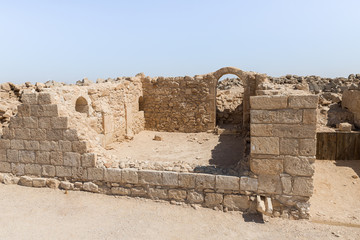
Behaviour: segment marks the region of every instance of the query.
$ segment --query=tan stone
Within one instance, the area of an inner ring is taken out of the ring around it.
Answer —
[[[279,175],[259,175],[258,178],[258,190],[260,193],[277,194],[281,194],[282,192],[282,187],[280,177]]]
[[[28,104],[22,104],[17,107],[18,113],[18,115],[16,116],[23,117],[30,117],[32,114],[32,110],[30,105]],[[37,116],[35,115],[34,115],[32,116]]]
[[[278,137],[293,138],[310,138],[315,139],[316,133],[316,125],[294,125],[280,124],[278,125],[274,125],[273,130],[273,135]]]
[[[10,120],[9,126],[11,129],[16,128],[22,128],[23,126],[23,117],[15,116],[17,117],[11,117]]]
[[[147,191],[142,187],[133,187],[135,188],[131,188],[131,195],[135,197],[143,197],[147,195]]]
[[[65,152],[72,152],[72,142],[68,141],[59,140],[61,141],[58,142],[60,151]]]
[[[23,127],[28,128],[38,128],[38,119],[35,117],[23,117]]]
[[[287,108],[288,97],[286,96],[282,96],[279,95],[275,96],[254,96],[250,97],[250,103],[251,109],[282,109]]]
[[[10,173],[11,171],[11,164],[7,162],[0,162],[0,172],[6,173]]]
[[[43,165],[42,168],[41,175],[47,177],[54,177],[55,175],[55,166],[49,165]]]
[[[83,154],[81,158],[83,168],[84,167],[95,167],[96,165],[97,155],[93,153],[86,153],[84,154]]]
[[[45,93],[41,92],[38,95],[38,104],[43,105],[47,104],[51,104],[53,103],[51,95],[49,93]]]
[[[19,181],[19,185],[30,187],[32,187],[32,178],[27,176],[21,176]]]
[[[91,192],[99,192],[98,187],[99,186],[91,182],[87,182],[83,184],[83,190]]]
[[[204,195],[201,193],[193,191],[189,191],[187,195],[187,200],[189,203],[193,203],[200,204],[204,202]]]
[[[168,199],[168,193],[166,189],[150,188],[149,189],[148,194],[151,199]]]
[[[304,109],[303,112],[303,123],[306,124],[316,124],[317,120],[317,113],[316,109]]]
[[[195,178],[196,174],[190,173],[179,173],[179,186],[185,188],[189,189],[194,188],[195,188]]]
[[[10,140],[6,139],[0,139],[0,149],[9,149],[11,145],[10,142]]]
[[[268,174],[272,175],[279,174],[282,172],[283,172],[283,161],[280,159],[251,159],[250,162],[250,168],[253,173],[258,174]]]
[[[51,118],[49,117],[39,117],[38,123],[39,127],[39,128],[46,129],[51,129],[52,125],[51,124]]]
[[[123,183],[138,184],[138,171],[134,169],[122,169],[122,181]]]
[[[30,136],[32,140],[42,141],[46,139],[47,135],[46,130],[44,129],[30,129]]]
[[[25,174],[25,164],[19,163],[11,163],[11,167],[12,171],[11,171],[14,175],[21,176]]]
[[[313,192],[313,181],[311,178],[303,177],[296,177],[294,180],[293,189],[293,193],[294,195],[305,196],[311,196]]]
[[[250,128],[250,132],[251,136],[260,137],[269,137],[273,136],[273,125],[271,124],[251,124]]]
[[[42,187],[46,187],[46,179],[44,178],[34,178],[33,181],[33,187],[40,187],[38,188]]]
[[[73,141],[72,144],[72,148],[74,152],[83,153],[85,153],[87,151],[88,143],[85,141]]]
[[[300,155],[305,156],[315,156],[316,154],[316,140],[314,139],[300,139],[300,146],[299,151]]]
[[[301,123],[302,121],[302,110],[286,109],[282,110],[251,110],[251,123],[253,124],[257,124],[257,123],[261,124],[268,123],[273,124],[277,124],[281,123],[288,124]]]
[[[289,108],[300,108],[298,109],[305,108],[309,108],[316,109],[318,105],[318,95],[291,95],[293,96],[289,96],[289,102],[288,100]]]
[[[77,153],[71,152],[66,152],[64,153],[63,154],[63,160],[64,166],[71,166],[73,167],[80,166],[80,163],[81,155]]]
[[[291,175],[298,176],[312,176],[314,173],[314,168],[312,164],[310,163],[306,157],[304,158],[287,156],[287,157],[284,158],[284,168],[285,172]]]
[[[102,168],[88,168],[87,170],[87,174],[88,180],[104,180],[104,169]]]
[[[72,169],[71,167],[63,166],[57,166],[55,167],[56,171],[56,176],[61,177],[71,177],[72,175]]]
[[[65,140],[74,141],[78,141],[77,131],[74,129],[68,129],[64,131],[64,138]]]
[[[55,129],[51,129],[46,131],[46,140],[53,141],[58,141],[63,139],[64,138],[63,135],[63,130]]]
[[[225,195],[224,198],[224,207],[226,207],[229,209],[227,210],[240,211],[245,211],[249,209],[250,205],[250,201],[248,196],[240,195]]]
[[[295,138],[280,138],[280,154],[287,155],[298,155],[299,151],[299,140]]]
[[[52,165],[55,165],[60,166],[64,164],[63,157],[63,153],[61,152],[50,152],[50,161]]]
[[[25,150],[39,150],[39,142],[37,141],[24,140],[24,146]]]
[[[162,175],[160,171],[144,170],[140,170],[139,172],[138,170],[139,183],[141,184],[158,185],[162,185]]]
[[[122,171],[120,169],[110,168],[109,169],[105,169],[104,176],[104,181],[111,182],[115,182],[120,183],[121,181],[121,175]]]
[[[172,199],[178,201],[183,201],[185,200],[187,196],[187,192],[184,190],[174,189],[170,189],[168,192],[169,199]]]
[[[207,207],[215,207],[221,205],[223,201],[223,195],[218,193],[206,193],[205,198],[204,206],[205,205]]]
[[[222,191],[226,190],[239,191],[240,189],[240,178],[238,177],[230,176],[216,175],[216,187],[217,191]]]
[[[352,124],[346,122],[344,123],[339,123],[338,126],[339,131],[351,131],[353,127]]]
[[[244,176],[240,178],[240,190],[243,191],[251,191],[256,192],[258,188],[258,179],[254,178],[251,178],[249,177]]]
[[[25,140],[29,140],[31,139],[30,135],[31,137],[30,133],[30,129],[20,128],[19,129],[15,129],[15,138],[18,139]]]
[[[35,163],[35,158],[36,160],[35,153],[36,152],[30,151],[26,151],[20,150],[19,153],[19,162],[24,163]]]
[[[50,154],[49,152],[37,151],[36,154],[36,163],[40,164],[44,164],[49,165],[50,163]]]
[[[58,109],[57,105],[53,104],[45,104],[43,105],[38,105],[37,111],[37,115],[35,116],[44,117],[57,117],[58,115]],[[33,110],[31,107],[31,111]]]
[[[47,187],[51,188],[56,189],[59,187],[60,183],[60,181],[56,179],[47,179],[46,183]]]
[[[130,189],[125,188],[121,187],[112,187],[111,189],[111,193],[115,195],[130,195]]]
[[[279,153],[279,138],[277,137],[251,137],[251,153],[256,154],[267,154],[278,155]]]
[[[38,104],[38,100],[37,95],[36,93],[25,93],[27,94],[23,94],[21,98],[22,103],[25,104],[35,105]]]
[[[179,182],[178,177],[179,179],[179,174],[176,172],[164,172],[166,171],[162,172],[162,181],[164,186],[176,187],[179,186]]]
[[[291,194],[292,192],[292,180],[291,176],[284,174],[282,174],[281,177],[282,189],[284,194]]]
[[[196,185],[196,189],[215,189],[215,175],[205,174],[196,174],[195,185]]]
[[[41,166],[37,164],[26,164],[24,170],[25,170],[25,174],[32,175],[41,176]]]

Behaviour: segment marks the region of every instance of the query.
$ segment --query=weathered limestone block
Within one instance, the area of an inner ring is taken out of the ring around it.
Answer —
[[[39,94],[38,92],[38,104],[41,105],[52,104],[52,99],[50,94],[48,93],[44,93],[40,92]]]
[[[66,117],[52,117],[51,120],[51,127],[55,129],[67,129],[68,127],[68,118]]]
[[[71,167],[63,166],[57,166],[55,167],[56,171],[56,176],[59,177],[71,177],[72,175],[72,169]]]
[[[168,199],[168,193],[166,189],[149,188],[148,194],[151,199]]]
[[[283,193],[282,192],[282,187],[280,177],[279,175],[259,175],[258,178],[258,191],[262,193],[279,194]]]
[[[168,192],[169,199],[172,199],[178,201],[185,201],[187,194],[188,193],[184,190],[176,189],[170,189]]]
[[[11,171],[11,164],[7,162],[0,162],[0,172],[6,173],[10,173]]]
[[[188,173],[179,173],[179,186],[183,188],[192,189],[190,188],[195,188],[195,178],[196,174]]]
[[[110,168],[109,169],[105,169],[104,174],[104,180],[108,182],[119,183],[121,182],[121,175],[122,171],[120,169]]]
[[[279,138],[277,137],[251,137],[251,153],[256,154],[264,154],[279,155]]]
[[[32,178],[27,176],[21,176],[19,181],[19,185],[30,187],[34,186],[32,185],[33,183]]]
[[[54,151],[60,151],[60,149],[59,145],[57,141],[39,141],[39,149],[42,151],[49,151],[47,152]]]
[[[15,175],[20,176],[25,175],[25,164],[19,163],[11,163],[11,167],[12,171],[11,172]]]
[[[63,134],[64,131],[63,130],[55,129],[50,129],[46,131],[46,140],[53,141],[58,141],[64,139]]]
[[[353,127],[352,124],[345,122],[343,123],[339,123],[338,126],[339,131],[347,131],[347,132],[351,131]]]
[[[316,154],[316,140],[314,139],[300,139],[299,150],[300,155],[305,156],[315,156]]]
[[[30,134],[30,129],[20,128],[16,128],[15,131],[15,137],[16,139],[29,140],[31,139]]]
[[[78,141],[78,137],[77,132],[75,129],[66,129],[64,132],[64,139],[70,141]]]
[[[205,174],[196,174],[195,185],[196,185],[196,189],[215,189],[215,175]]]
[[[42,168],[41,175],[45,177],[54,177],[55,175],[55,166],[49,165],[43,165]]]
[[[179,174],[176,172],[164,172],[166,171],[162,172],[162,184],[165,186],[175,187],[179,186],[179,182],[178,177],[179,179]]]
[[[36,158],[35,153],[34,151],[30,151],[20,150],[19,153],[19,162],[24,163],[35,163]]]
[[[291,176],[286,174],[282,174],[281,177],[282,189],[284,194],[291,194],[292,192],[292,180]]]
[[[303,123],[306,124],[316,124],[317,120],[317,113],[316,109],[304,109],[303,112]]]
[[[240,190],[243,191],[251,191],[256,192],[258,189],[258,179],[254,178],[251,178],[249,177],[244,176],[240,178]]]
[[[97,155],[93,153],[84,153],[81,158],[82,166],[83,167],[95,167],[96,165],[96,163]]]
[[[58,142],[59,146],[59,150],[63,152],[72,152],[72,142],[68,141],[65,141],[61,140]]]
[[[250,105],[251,109],[283,109],[287,108],[288,96],[285,96],[277,95],[275,96],[254,96],[250,97]]]
[[[47,187],[54,189],[57,189],[59,187],[60,183],[60,181],[56,179],[47,179],[46,182]]]
[[[70,152],[66,152],[64,153],[63,154],[63,158],[64,166],[71,166],[73,167],[80,166],[80,162],[81,156],[79,153]]]
[[[88,143],[87,141],[73,141],[72,143],[72,147],[74,152],[83,153],[85,153],[87,151]]]
[[[130,195],[130,189],[125,188],[121,187],[112,187],[111,189],[111,193],[115,195]]]
[[[46,179],[44,178],[33,178],[33,187],[40,187],[38,188],[42,187],[46,187]]]
[[[15,117],[11,117],[10,120],[9,127],[12,129],[17,128],[21,128],[25,127],[23,125],[23,118],[25,117],[21,117],[17,116]]]
[[[300,109],[305,108],[316,109],[318,104],[318,95],[292,95],[294,96],[289,96],[289,98],[288,105],[289,103],[289,108],[296,108]]]
[[[254,124],[260,123],[261,124],[267,123],[272,124],[277,124],[281,123],[288,124],[301,123],[302,121],[302,117],[303,113],[302,110],[286,109],[282,110],[251,110],[251,123]]]
[[[240,189],[240,179],[239,177],[229,176],[216,175],[216,187],[217,191],[222,191],[226,190],[239,191]]]
[[[87,176],[89,180],[104,180],[104,169],[102,168],[88,168],[87,171],[87,175],[89,176]]]
[[[25,174],[30,175],[42,176],[41,175],[41,166],[37,164],[26,164],[25,167]]]
[[[204,206],[205,205],[207,207],[215,207],[221,205],[223,201],[223,195],[218,193],[206,193],[205,198]]]
[[[38,128],[38,119],[35,117],[24,117],[22,118],[23,120],[23,127],[26,128]]]
[[[51,117],[39,117],[38,120],[38,124],[39,128],[46,129],[51,129],[52,127],[51,121]]]
[[[17,107],[18,112],[17,117],[25,117],[36,116],[36,113],[34,116],[32,113],[32,107],[33,105],[26,104],[22,104]],[[34,111],[35,113],[37,112],[35,111]]]
[[[96,193],[99,192],[98,187],[99,186],[91,182],[85,182],[83,185],[83,190]]]
[[[73,179],[82,180],[88,180],[87,170],[86,168],[78,167],[71,167],[72,169],[72,177]]]
[[[67,181],[61,181],[60,184],[60,189],[69,190],[75,189],[74,188],[74,184]]]
[[[312,178],[306,177],[297,177],[294,179],[293,188],[293,193],[294,195],[305,196],[311,196],[313,192],[313,182]]]
[[[245,211],[249,209],[250,205],[250,201],[248,196],[240,195],[225,195],[224,198],[224,206],[228,208],[228,210],[232,210],[236,211],[240,210],[241,211]]]
[[[17,150],[8,149],[7,152],[7,161],[10,162],[19,162],[19,151]]]
[[[122,169],[122,182],[125,183],[134,184],[138,184],[138,171],[134,169]]]
[[[39,143],[38,141],[24,140],[24,146],[25,150],[39,150]]]
[[[314,173],[314,168],[313,166],[306,157],[295,157],[288,156],[284,157],[284,168],[285,172],[291,175],[296,176],[312,176]]]
[[[274,125],[273,130],[273,132],[274,136],[288,138],[310,138],[315,139],[316,133],[316,125],[297,125],[277,124],[279,125]]]
[[[283,163],[282,159],[253,159],[253,157],[250,161],[250,168],[253,173],[258,174],[267,174],[272,175],[279,174],[283,172]]]
[[[203,193],[201,193],[193,191],[189,191],[187,195],[187,201],[190,203],[200,204],[204,202],[204,197]]]
[[[162,172],[158,171],[146,170],[140,170],[139,172],[138,170],[139,183],[141,184],[158,185],[162,185]]]
[[[50,159],[50,152],[37,151],[36,154],[36,163],[40,164],[44,164],[48,165],[51,164]]]
[[[280,154],[285,155],[298,155],[299,151],[299,140],[295,138],[280,138]]]
[[[131,195],[135,197],[143,197],[147,195],[147,194],[146,190],[142,187],[133,187],[135,188],[131,188]]]
[[[37,111],[35,110],[38,113],[35,115],[32,116],[44,117],[57,117],[58,115],[58,106],[55,104],[46,104],[42,105],[38,105],[37,107]],[[31,106],[31,112],[33,115],[33,107],[35,107],[36,106]]]
[[[29,104],[34,105],[38,104],[38,95],[35,93],[26,93],[21,96],[21,102],[24,104]]]
[[[50,160],[51,164],[56,166],[60,166],[64,165],[63,157],[63,153],[61,152],[50,152]]]
[[[46,139],[47,135],[47,133],[45,129],[30,129],[30,136],[32,140],[42,141]]]
[[[6,139],[0,139],[0,149],[9,149],[11,145],[10,142],[10,140]]]
[[[273,125],[271,124],[251,124],[250,129],[250,135],[254,137],[269,137],[273,136]]]

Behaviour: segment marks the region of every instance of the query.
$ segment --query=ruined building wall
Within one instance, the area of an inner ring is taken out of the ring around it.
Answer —
[[[250,98],[251,110],[251,145],[250,168],[253,173],[257,175],[258,181],[258,192],[266,196],[270,196],[283,206],[273,207],[277,211],[282,211],[284,206],[295,211],[302,218],[309,218],[309,204],[308,202],[313,190],[313,179],[314,169],[313,164],[315,160],[316,150],[316,110],[318,103],[318,96],[314,95],[276,95],[274,96],[254,96]]]

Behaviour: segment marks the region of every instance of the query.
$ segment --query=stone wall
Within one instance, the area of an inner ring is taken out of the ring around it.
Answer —
[[[316,110],[318,103],[318,96],[314,95],[292,95],[288,96],[278,95],[273,96],[254,96],[250,98],[251,112],[251,146],[250,169],[258,177],[258,193],[270,196],[280,202],[282,206],[276,210],[281,211],[284,206],[299,212],[301,218],[308,218],[309,210],[309,205],[308,201],[313,192],[313,179],[314,169],[312,164],[315,160],[316,150]]]
[[[359,89],[357,90],[345,90],[343,94],[342,105],[342,107],[348,110],[352,113],[353,113],[353,116],[355,127],[360,128],[360,91]]]

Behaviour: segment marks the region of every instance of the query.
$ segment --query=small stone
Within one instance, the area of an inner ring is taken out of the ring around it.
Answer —
[[[56,189],[59,187],[60,181],[55,179],[47,179],[46,184],[49,188]]]
[[[162,141],[162,139],[159,135],[155,135],[153,139],[153,140],[158,141]]]
[[[21,178],[20,176],[19,185],[30,187],[34,186],[33,185],[32,180],[33,179],[27,176],[22,176]]]
[[[60,186],[61,189],[68,190],[72,190],[74,187],[75,186],[71,183],[66,181],[61,181]]]
[[[87,182],[83,184],[83,189],[86,191],[93,192],[97,193],[95,192],[98,192],[98,186],[95,184],[91,182]]]

